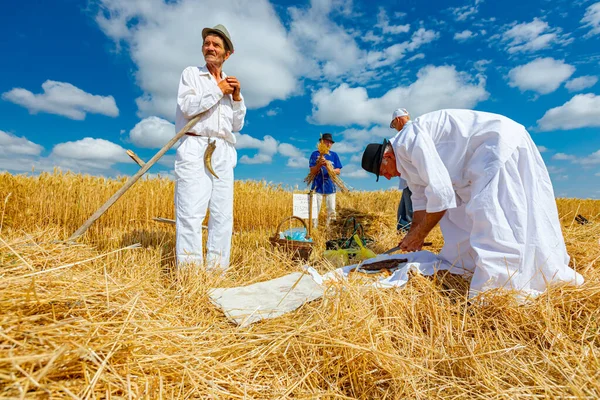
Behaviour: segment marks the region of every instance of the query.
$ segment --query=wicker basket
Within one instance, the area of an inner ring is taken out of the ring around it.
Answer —
[[[281,221],[276,230],[273,236],[268,239],[274,247],[278,247],[292,254],[292,258],[296,260],[302,260],[307,261],[312,251],[314,243],[302,241],[283,239],[279,237],[280,230],[284,223],[293,220],[297,220],[301,222],[304,227],[308,231],[306,224],[303,219],[294,216],[290,216]]]

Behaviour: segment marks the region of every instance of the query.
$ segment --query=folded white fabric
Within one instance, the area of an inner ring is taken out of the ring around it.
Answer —
[[[300,272],[296,272],[271,280],[257,283],[242,287],[212,289],[209,295],[212,301],[220,308],[231,321],[243,327],[264,319],[274,318],[299,308],[302,304],[322,297],[324,290],[321,285],[317,284],[310,275]]]

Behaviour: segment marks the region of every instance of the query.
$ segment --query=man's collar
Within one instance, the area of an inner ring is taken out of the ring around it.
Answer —
[[[198,68],[201,75],[209,75],[210,73],[210,71],[208,69],[206,64],[203,66]],[[227,75],[222,69],[221,73],[222,75],[222,79],[226,78],[227,76]]]

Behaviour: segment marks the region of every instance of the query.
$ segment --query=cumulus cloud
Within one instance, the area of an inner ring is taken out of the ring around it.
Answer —
[[[584,16],[581,21],[584,25],[583,26],[590,29],[586,36],[589,37],[600,34],[600,1],[591,5],[587,8]]]
[[[570,92],[574,92],[583,90],[589,88],[593,86],[598,82],[598,78],[595,76],[583,76],[576,78],[572,79],[566,82],[565,86]]]
[[[10,133],[0,130],[0,157],[13,156],[39,156],[43,149],[41,145],[32,142],[23,137],[18,137]]]
[[[565,45],[573,41],[566,35],[561,35],[561,29],[557,28],[551,28],[548,23],[535,17],[531,22],[518,24],[515,22],[502,34],[502,41],[508,45],[506,50],[510,53],[527,52],[533,52],[550,47],[554,44],[558,44]]]
[[[575,67],[565,63],[563,60],[557,60],[549,58],[538,58],[527,64],[515,67],[509,71],[509,86],[516,87],[523,91],[531,90],[541,94],[547,94],[554,91],[575,72]]]
[[[541,153],[547,152],[548,150],[549,149],[545,146],[540,145],[538,146],[537,147],[538,151]]]
[[[341,176],[345,179],[346,178],[356,178],[361,179],[368,178],[370,174],[366,172],[361,166],[353,164],[348,164],[342,168],[342,172]]]
[[[308,164],[308,160],[304,155],[303,151],[291,144],[287,143],[280,143],[270,135],[265,135],[262,140],[251,136],[247,134],[236,133],[237,140],[236,149],[255,149],[259,151],[251,156],[243,154],[239,161],[242,164],[268,164],[273,161],[273,157],[277,154],[287,158],[287,166],[294,168],[306,168]]]
[[[175,126],[168,121],[155,116],[151,116],[142,120],[136,124],[129,134],[129,140],[135,145],[142,148],[162,148],[175,134]]]
[[[42,85],[43,93],[39,94],[35,94],[28,90],[21,88],[15,88],[2,94],[3,99],[27,108],[31,114],[36,114],[42,112],[64,116],[71,119],[78,120],[84,120],[87,113],[101,114],[112,117],[118,117],[119,111],[113,97],[109,96],[94,95],[86,92],[69,83],[47,80]]]
[[[390,90],[379,98],[370,98],[365,87],[351,87],[345,83],[332,90],[328,88],[323,88],[313,93],[312,98],[313,109],[310,121],[317,124],[328,124],[342,126],[355,124],[363,126],[374,124],[389,125],[391,112],[400,105],[409,109],[410,113],[415,117],[429,111],[447,107],[462,108],[471,108],[479,102],[488,98],[489,94],[485,89],[485,78],[481,75],[474,77],[466,73],[458,72],[454,66],[426,66],[418,72],[416,81],[408,86],[399,86]]]
[[[469,39],[473,38],[477,35],[472,32],[473,31],[467,30],[463,30],[465,31],[455,33],[454,38],[454,40],[461,41],[465,41]]]
[[[567,102],[561,106],[553,108],[547,111],[542,118],[537,121],[539,130],[543,131],[560,130],[566,130],[590,127],[600,127],[600,97],[590,93],[576,95]]]
[[[339,12],[339,8],[343,6],[340,2],[328,1],[312,1],[310,8],[290,7],[289,12],[291,18],[290,25],[290,36],[306,57],[307,66],[316,72],[311,73],[307,69],[307,73],[311,78],[316,78],[320,75],[324,75],[329,78],[334,78],[345,74],[350,71],[360,71],[363,66],[360,60],[364,60],[366,52],[360,49],[353,35],[342,25],[331,18],[332,13]],[[373,40],[374,34],[368,39]]]
[[[564,153],[557,153],[551,157],[554,160],[575,160],[576,158],[575,156],[566,154]]]
[[[287,99],[297,90],[301,56],[285,29],[272,5],[266,0],[222,0],[216,8],[209,0],[183,0],[176,2],[163,0],[141,1],[99,0],[99,10],[96,16],[96,21],[101,30],[119,46],[123,46],[129,53],[136,66],[135,78],[144,95],[136,99],[140,116],[157,115],[170,120],[174,119],[176,90],[181,72],[187,65],[203,65],[201,29],[223,23],[231,34],[236,50],[223,68],[226,72],[239,78],[249,108],[261,107],[276,99]]]
[[[133,163],[133,161],[128,157],[124,148],[114,143],[104,139],[87,137],[80,140],[61,143],[54,146],[49,158],[55,165],[78,172],[109,171],[116,163]]]
[[[19,137],[13,134],[0,130],[0,170],[5,170],[9,171],[22,172],[30,171],[34,167],[39,164],[39,157],[44,148],[40,145],[30,141],[24,137]]]

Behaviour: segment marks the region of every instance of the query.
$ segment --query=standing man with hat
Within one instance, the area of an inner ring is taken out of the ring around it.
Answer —
[[[525,127],[501,115],[475,111],[450,109],[431,112],[421,116],[409,124],[397,119],[397,124],[404,124],[394,138],[381,144],[369,144],[363,153],[362,166],[366,171],[387,177],[402,176],[411,188],[415,216],[410,229],[399,245],[405,251],[421,250],[425,238],[439,222],[444,239],[444,246],[439,255],[453,270],[471,273],[470,296],[494,288],[503,288],[533,295],[541,294],[551,283],[583,284],[583,277],[570,268],[550,178],[540,154]]]
[[[237,164],[236,139],[234,132],[239,132],[244,124],[246,109],[240,90],[240,82],[233,76],[228,76],[222,71],[223,63],[235,52],[228,30],[222,24],[211,28],[204,28],[202,32],[203,41],[202,51],[206,64],[200,67],[194,66],[187,67],[182,73],[177,96],[176,131],[180,130],[193,117],[202,114],[201,118],[182,139],[177,150],[175,165],[176,258],[179,266],[190,264],[202,266],[204,261],[203,253],[202,224],[208,208],[210,210],[206,262],[206,269],[220,268],[225,269],[229,266],[233,218],[233,194],[234,168]]]
[[[400,182],[399,189],[402,190],[402,194],[397,213],[397,231],[408,232],[412,222],[413,216],[413,211],[411,197],[411,191],[406,182],[403,178],[399,177]],[[390,124],[390,128],[394,129],[399,132],[407,124],[411,122],[409,113],[404,107],[394,110]]]
[[[341,174],[342,164],[337,154],[329,149],[329,153],[321,157],[319,151],[314,151],[309,160],[309,166],[311,174],[316,174],[311,190],[316,191],[317,207],[318,211],[320,212],[324,198],[325,200],[327,213],[327,217],[326,221],[327,225],[336,218],[336,199],[335,201],[336,188],[325,166],[326,161],[330,161],[336,174]],[[319,141],[323,143],[330,149],[334,142],[331,133],[324,133]],[[313,219],[315,228],[318,224],[318,215]]]

